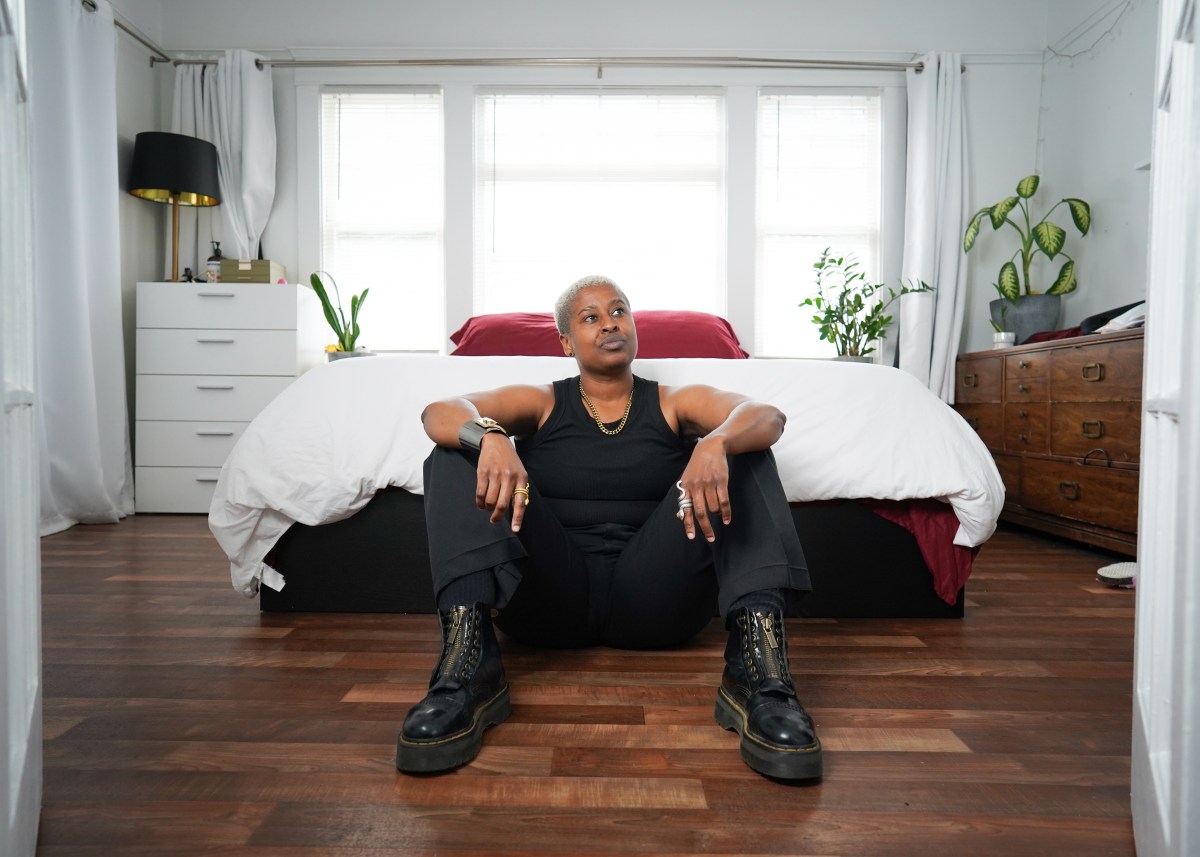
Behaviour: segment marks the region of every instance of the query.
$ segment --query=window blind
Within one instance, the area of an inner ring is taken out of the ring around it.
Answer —
[[[725,309],[725,161],[723,96],[712,91],[576,90],[562,88],[531,91],[482,90],[476,99],[475,196],[475,312],[550,311],[558,294],[573,281],[587,274],[606,274],[623,286],[635,309],[684,308],[720,313]]]
[[[882,175],[881,95],[877,94],[802,93],[761,92],[758,101],[757,169],[756,311],[756,356],[795,357],[833,356],[833,345],[819,341],[813,308],[798,305],[816,292],[813,266],[826,246],[838,255],[855,254],[870,281],[878,280]]]
[[[437,91],[382,91],[377,88],[371,92],[342,91],[324,92],[321,101],[321,267],[335,278],[348,317],[350,296],[370,287],[370,294],[359,319],[362,345],[373,350],[439,350],[444,340],[443,208],[444,201],[442,101]]]

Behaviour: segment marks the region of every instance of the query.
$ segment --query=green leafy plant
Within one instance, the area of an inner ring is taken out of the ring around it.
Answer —
[[[1021,296],[1039,293],[1033,287],[1030,271],[1033,260],[1039,252],[1051,260],[1061,255],[1065,260],[1054,282],[1044,293],[1054,295],[1062,295],[1074,291],[1078,284],[1074,260],[1063,251],[1067,235],[1066,231],[1048,218],[1059,206],[1066,205],[1076,228],[1083,237],[1089,231],[1091,220],[1089,203],[1077,198],[1063,198],[1040,220],[1035,223],[1030,216],[1029,201],[1039,188],[1040,178],[1035,174],[1021,179],[1016,188],[1016,195],[1008,197],[993,205],[980,209],[970,220],[963,239],[964,252],[969,252],[975,244],[985,216],[996,231],[1008,223],[1020,236],[1020,246],[1010,259],[1002,265],[995,286],[1002,297],[1013,303]],[[1013,218],[1018,213],[1020,222]]]
[[[886,311],[894,301],[904,294],[931,291],[932,287],[922,281],[916,286],[904,286],[898,291],[882,284],[868,282],[855,256],[833,256],[827,246],[813,267],[816,271],[817,295],[805,299],[799,306],[810,306],[818,311],[811,320],[820,327],[820,339],[832,343],[840,356],[866,356],[874,351],[873,343],[885,337],[886,329],[894,320]]]
[[[358,315],[370,289],[366,289],[359,295],[351,295],[350,306],[350,317],[348,321],[341,305],[340,292],[333,277],[326,272],[316,272],[311,275],[310,280],[311,286],[321,302],[326,320],[337,336],[336,346],[332,346],[326,350],[343,351],[354,351],[360,332],[358,321]],[[331,301],[321,278],[322,273],[328,278],[337,298],[336,309]]]
[[[998,333],[1002,333],[1007,331],[1007,315],[1009,307],[1013,305],[1013,300],[1007,297],[1000,287],[998,283],[992,283],[993,287],[997,292],[1001,301],[999,312],[1000,316],[1000,323],[989,319],[994,330]]]

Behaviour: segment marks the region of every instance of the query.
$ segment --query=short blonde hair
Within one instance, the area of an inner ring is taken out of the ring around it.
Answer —
[[[560,334],[568,334],[570,326],[570,320],[573,304],[579,293],[588,288],[596,286],[607,286],[613,288],[628,306],[629,300],[621,288],[609,277],[602,275],[589,275],[579,279],[570,285],[555,301],[554,316],[557,329]]]

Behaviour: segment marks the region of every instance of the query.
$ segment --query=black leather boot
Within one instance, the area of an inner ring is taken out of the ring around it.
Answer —
[[[423,773],[449,770],[468,763],[479,753],[484,730],[505,720],[510,716],[509,690],[500,657],[500,649],[492,627],[490,609],[482,604],[455,607],[440,615],[443,641],[439,662],[434,670],[426,697],[409,711],[397,741],[396,766],[405,773]]]
[[[715,715],[717,723],[725,729],[737,731],[741,737],[740,750],[743,760],[754,770],[767,776],[782,779],[813,779],[822,775],[821,747],[810,718],[798,701],[788,666],[783,620],[781,611],[759,608],[743,608],[733,615],[729,642],[726,651],[726,664],[716,702]]]

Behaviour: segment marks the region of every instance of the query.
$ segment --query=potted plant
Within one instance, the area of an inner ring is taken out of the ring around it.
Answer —
[[[322,305],[326,320],[337,336],[337,341],[325,347],[330,360],[348,356],[363,355],[372,353],[365,350],[356,350],[356,344],[361,331],[358,322],[358,315],[370,289],[366,289],[359,295],[351,295],[350,306],[350,318],[347,319],[341,305],[340,291],[333,277],[324,271],[311,274],[310,282]],[[322,272],[329,279],[338,300],[335,308],[321,278]]]
[[[1075,291],[1078,285],[1075,260],[1063,251],[1067,235],[1065,230],[1049,218],[1059,206],[1066,205],[1076,229],[1085,237],[1090,227],[1090,205],[1079,198],[1063,198],[1035,223],[1030,215],[1029,202],[1038,189],[1041,179],[1035,173],[1020,180],[1016,187],[1016,194],[979,210],[968,223],[963,242],[964,252],[971,252],[986,216],[995,231],[1008,223],[1017,233],[1021,242],[1012,257],[1001,266],[995,286],[1001,298],[990,303],[992,325],[1013,330],[1018,344],[1037,332],[1057,327],[1062,295]],[[1031,277],[1031,264],[1039,253],[1052,260],[1061,255],[1065,260],[1054,282],[1043,291],[1035,290]],[[1003,320],[1003,311],[1007,311],[1007,320]]]
[[[839,357],[847,359],[863,358],[875,351],[873,343],[883,338],[894,318],[885,311],[903,294],[931,291],[932,287],[923,282],[916,286],[902,286],[899,292],[882,284],[868,282],[854,255],[834,256],[827,247],[813,266],[816,272],[817,295],[805,299],[799,306],[810,306],[817,310],[812,320],[820,327],[820,339],[834,344]],[[886,301],[882,293],[886,289]]]

